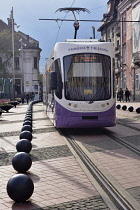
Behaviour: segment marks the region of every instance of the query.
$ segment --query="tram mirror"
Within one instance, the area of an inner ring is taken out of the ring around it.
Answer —
[[[51,74],[51,85],[50,83],[51,87],[51,90],[53,90],[57,89],[57,73],[54,71],[52,71]]]

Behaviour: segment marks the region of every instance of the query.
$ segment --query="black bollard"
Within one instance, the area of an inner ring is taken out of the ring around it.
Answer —
[[[32,141],[32,133],[29,131],[22,131],[20,134],[19,138],[22,139],[29,139],[27,140]]]
[[[32,122],[30,121],[24,121],[23,126],[25,125],[29,125],[32,126]]]
[[[28,171],[30,168],[32,164],[32,160],[30,156],[30,155],[25,152],[19,152],[16,154],[15,155],[12,160],[12,164],[14,169],[18,172],[20,173],[24,173]]]
[[[121,105],[119,104],[115,107],[118,109],[122,108],[121,107]]]
[[[17,152],[24,152],[29,153],[31,151],[32,147],[32,145],[30,141],[26,139],[21,139],[21,140],[17,142],[16,146]]]
[[[126,111],[125,110],[128,108],[126,107],[128,106],[124,105],[122,106],[122,110]]]
[[[127,109],[131,112],[133,112],[134,108],[131,106]]]
[[[10,179],[7,184],[7,192],[10,198],[16,202],[18,203],[20,202],[24,202],[28,200],[31,196],[33,193],[34,189],[34,185],[32,179],[28,176],[24,174],[17,174],[15,175],[11,178]]]
[[[136,110],[137,113],[140,113],[140,108],[139,106]]]
[[[25,117],[24,121],[28,121],[27,120],[32,122],[32,118],[30,117]]]
[[[30,131],[32,134],[32,127],[29,125],[24,125],[21,130],[22,131]]]

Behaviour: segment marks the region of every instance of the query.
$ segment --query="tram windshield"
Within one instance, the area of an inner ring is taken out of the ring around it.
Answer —
[[[63,59],[64,66],[65,90],[65,97],[67,100],[86,101],[108,100],[111,96],[111,58],[108,56],[100,54],[86,53],[80,53],[78,54],[74,54],[66,56]]]

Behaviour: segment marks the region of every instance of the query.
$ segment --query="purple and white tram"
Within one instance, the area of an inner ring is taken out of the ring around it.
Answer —
[[[66,40],[66,42],[56,43],[50,57],[47,62],[45,69],[45,73],[44,78],[45,78],[44,93],[44,101],[46,105],[46,111],[48,116],[51,120],[55,127],[62,128],[81,128],[108,127],[115,126],[116,122],[116,113],[114,75],[114,48],[111,42],[100,42],[97,40],[90,39],[88,40],[79,40],[75,39],[73,40]]]

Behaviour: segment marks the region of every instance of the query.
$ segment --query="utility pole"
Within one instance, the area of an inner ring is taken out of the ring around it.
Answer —
[[[15,26],[14,21],[13,10],[13,6],[11,12],[10,17],[12,21],[12,50],[13,58],[12,59],[13,63],[12,61],[13,73],[13,100],[15,100],[15,54],[14,56],[15,52],[14,39],[14,24]]]
[[[21,66],[22,76],[22,80],[21,84],[22,86],[21,90],[23,91],[21,91],[23,94],[24,90],[24,75],[23,62],[23,40],[22,37],[19,41],[21,42],[21,49],[20,47],[21,53],[21,58],[22,62]]]
[[[19,40],[21,44],[21,48],[19,49],[21,53],[21,59],[22,63],[21,64],[22,78],[22,84],[21,82],[22,86],[22,88],[21,89],[23,94],[24,92],[25,83],[24,85],[25,82],[25,75],[26,71],[25,73],[24,68],[23,62],[24,64],[24,58],[23,53],[24,55],[23,51],[23,47],[27,45],[24,43],[23,42],[23,38],[22,38]]]

